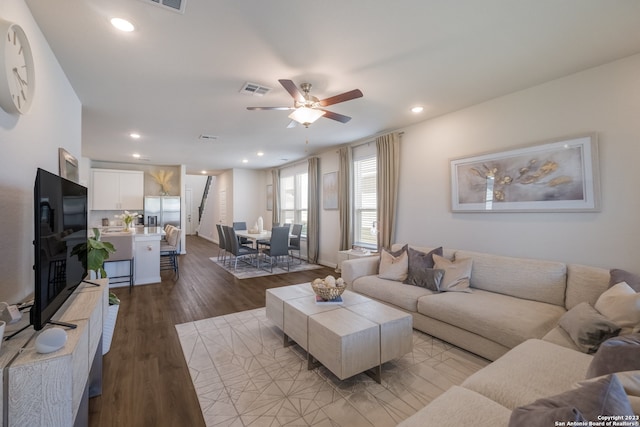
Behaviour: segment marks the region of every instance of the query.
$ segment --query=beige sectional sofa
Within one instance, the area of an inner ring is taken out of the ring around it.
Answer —
[[[371,257],[354,259],[343,262],[342,275],[349,289],[394,306],[412,314],[415,328],[493,361],[512,348],[529,339],[546,337],[551,341],[573,348],[573,342],[563,331],[556,328],[559,319],[567,310],[584,301],[594,304],[601,293],[607,289],[609,284],[609,271],[601,268],[550,261],[510,257],[444,248],[443,256],[450,260],[468,258],[473,259],[470,280],[472,293],[452,292],[435,292],[418,286],[398,286],[399,282],[378,278],[379,257]],[[435,249],[426,247],[412,247],[424,253]],[[395,244],[391,250],[399,250],[403,245]]]
[[[572,393],[591,375],[593,355],[581,352],[567,332],[557,324],[565,313],[584,302],[595,305],[600,295],[610,287],[610,270],[582,265],[510,257],[460,250],[443,249],[443,257],[450,260],[470,258],[472,262],[470,281],[471,292],[437,292],[421,287],[408,285],[378,277],[379,257],[361,258],[342,262],[342,276],[350,289],[411,313],[414,320],[414,328],[494,361],[468,378],[458,386],[453,386],[415,414],[401,423],[402,427],[451,426],[563,425],[543,419],[550,411],[537,412],[530,406],[555,395]],[[640,409],[640,371],[631,371],[631,386],[624,385],[624,391],[636,415]],[[632,340],[636,346],[631,354],[631,369],[640,369],[636,360],[640,363],[640,335],[636,334]],[[511,414],[528,416],[526,424],[515,422]],[[414,247],[423,253],[430,252],[435,248]],[[609,376],[597,377],[597,381],[615,381]],[[554,411],[555,421],[563,422]],[[553,402],[551,412],[556,410],[557,402]],[[394,245],[393,250],[399,250],[403,245]],[[612,343],[612,348],[619,348],[619,343]],[[579,396],[578,401],[585,401],[584,396]]]

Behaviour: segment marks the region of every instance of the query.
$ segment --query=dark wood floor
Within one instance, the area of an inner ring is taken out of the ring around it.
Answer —
[[[105,355],[103,363],[103,395],[90,400],[90,427],[118,426],[135,427],[142,426],[167,427],[183,426],[196,427],[205,426],[174,325],[265,306],[265,289],[310,281],[316,278],[335,273],[329,268],[250,279],[239,280],[209,260],[218,250],[217,245],[199,237],[187,236],[187,255],[180,256],[180,278],[175,280],[171,271],[162,271],[162,283],[135,287],[131,293],[125,288],[113,289],[122,302],[110,351]]]

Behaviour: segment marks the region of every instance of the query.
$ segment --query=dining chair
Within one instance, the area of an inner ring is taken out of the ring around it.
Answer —
[[[287,260],[287,271],[291,270],[290,269],[289,242],[289,227],[274,227],[271,232],[271,238],[269,247],[261,250],[261,253],[268,257],[270,266],[270,272],[273,272],[274,262],[277,266],[280,257],[285,256]]]
[[[248,230],[246,223],[247,222],[233,222],[233,229],[236,230]],[[246,245],[249,243],[253,243],[250,240],[244,237],[240,237],[238,240],[241,245]]]
[[[161,242],[160,251],[160,269],[165,270],[169,269],[173,270],[177,278],[179,277],[178,253],[181,230],[173,225],[169,230],[166,238],[167,238],[166,242]]]
[[[291,237],[289,242],[288,249],[290,252],[294,251],[298,251],[298,257],[300,265],[302,261],[301,254],[301,238],[302,228],[303,228],[302,224],[293,224],[291,232],[292,237]]]
[[[219,262],[222,257],[222,263],[224,264],[226,260],[226,240],[225,238],[223,229],[221,224],[216,224],[217,232],[218,232],[219,242],[218,246],[219,246],[218,256],[217,257],[217,258]]]
[[[238,269],[237,268],[237,264],[238,260],[248,256],[251,257],[255,254],[257,259],[257,249],[251,247],[240,245],[235,231],[232,227],[228,226],[223,226],[224,231],[227,245],[227,251],[234,256],[234,270]]]
[[[256,241],[256,245],[258,248],[263,247],[269,247],[270,245],[270,239],[260,239]],[[280,224],[278,223],[273,223],[272,225],[272,229],[280,226]]]

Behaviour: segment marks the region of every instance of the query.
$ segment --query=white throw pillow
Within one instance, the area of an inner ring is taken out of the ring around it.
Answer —
[[[620,335],[632,333],[640,329],[640,293],[635,292],[626,282],[622,282],[615,285],[600,295],[594,306],[600,313],[622,328]]]
[[[379,270],[379,278],[403,282],[408,277],[408,255],[407,251],[402,251],[399,256],[395,256],[383,249],[381,252],[381,256]]]
[[[435,269],[441,269],[445,271],[444,275],[440,283],[439,291],[472,292],[470,285],[470,278],[472,267],[472,258],[461,258],[451,261],[445,258],[435,254],[433,254],[434,266]]]

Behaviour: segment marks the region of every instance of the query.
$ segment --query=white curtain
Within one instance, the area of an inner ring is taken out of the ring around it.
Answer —
[[[377,209],[378,231],[378,249],[385,248],[390,248],[395,239],[396,213],[397,199],[399,179],[400,137],[399,133],[392,133],[376,138],[377,164]]]
[[[352,224],[351,201],[351,183],[352,153],[350,147],[341,147],[339,151],[338,191],[338,204],[340,228],[340,233],[339,250],[346,250],[351,249],[352,243]]]
[[[307,234],[307,252],[308,262],[316,264],[319,256],[319,226],[320,204],[319,198],[320,194],[319,183],[319,160],[316,156],[308,159],[308,211]]]

